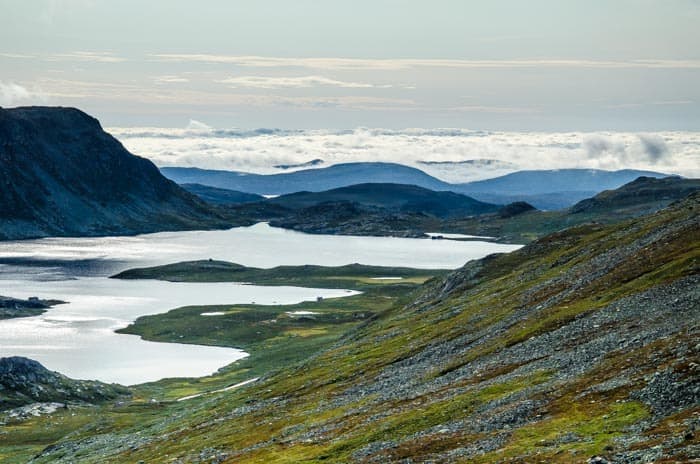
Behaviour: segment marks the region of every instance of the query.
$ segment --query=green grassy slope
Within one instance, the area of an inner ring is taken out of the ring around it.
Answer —
[[[698,457],[698,352],[700,309],[700,194],[657,213],[614,225],[587,224],[546,236],[515,252],[473,262],[443,278],[431,280],[408,297],[380,309],[377,317],[359,326],[323,352],[241,388],[163,406],[164,410],[150,420],[138,423],[108,419],[102,428],[83,428],[39,456],[34,462],[286,462],[585,462],[591,455],[605,455],[615,462],[687,462]]]

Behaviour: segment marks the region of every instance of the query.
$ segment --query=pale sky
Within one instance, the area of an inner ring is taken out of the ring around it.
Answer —
[[[35,104],[76,106],[98,117],[107,126],[184,127],[192,119],[217,127],[264,127],[334,129],[365,127],[449,127],[504,131],[700,131],[700,0],[493,0],[485,1],[447,0],[252,0],[148,0],[0,0],[0,107]]]

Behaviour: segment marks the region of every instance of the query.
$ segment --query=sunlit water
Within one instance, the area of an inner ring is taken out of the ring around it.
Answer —
[[[40,316],[0,321],[0,356],[25,356],[38,360],[49,368],[73,377],[123,383],[128,385],[172,377],[207,375],[247,354],[235,349],[180,344],[146,342],[135,336],[116,334],[114,330],[125,326],[141,315],[160,313],[179,306],[246,303],[271,304],[290,304],[311,300],[352,295],[348,290],[315,289],[292,287],[263,287],[230,283],[174,283],[148,280],[128,281],[106,278],[124,269],[188,260],[213,258],[258,267],[305,264],[340,265],[356,262],[363,264],[428,268],[456,268],[468,261],[491,253],[512,251],[516,246],[471,241],[467,242],[375,237],[360,237],[308,235],[260,225],[220,231],[171,232],[128,237],[77,238],[55,238],[14,242],[0,242],[0,295],[25,298],[32,296],[64,300],[70,303],[57,306]]]

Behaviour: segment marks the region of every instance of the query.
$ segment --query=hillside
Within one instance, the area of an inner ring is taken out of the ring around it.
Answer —
[[[674,201],[680,200],[695,192],[700,191],[700,179],[685,179],[678,177],[656,178],[643,176],[617,189],[605,191],[591,198],[583,200],[566,209],[555,211],[525,211],[518,215],[513,216],[498,214],[450,221],[442,223],[442,231],[499,237],[503,240],[522,243],[565,228],[589,222],[605,223],[609,224],[655,212],[667,206]]]
[[[122,234],[225,226],[231,222],[192,195],[162,176],[151,162],[131,154],[115,139],[104,131],[97,120],[76,109],[56,107],[24,107],[11,109],[0,109],[0,232],[0,239],[15,239],[46,236]]]
[[[301,192],[285,195],[270,200],[268,202],[292,209],[301,209],[327,202],[352,202],[367,206],[381,207],[391,211],[426,214],[442,218],[470,216],[497,211],[499,206],[478,201],[464,195],[446,191],[438,192],[412,185],[377,183],[370,184],[359,184],[321,192]]]
[[[571,207],[570,213],[575,214],[579,213],[612,212],[633,208],[638,211],[645,212],[667,205],[671,202],[683,198],[700,189],[700,179],[685,179],[677,177],[658,178],[652,177],[640,177],[619,188],[602,192],[592,198],[584,200]]]
[[[71,462],[78,455],[83,462],[158,462],[175,459],[180,462],[518,462],[583,463],[595,455],[615,463],[660,462],[688,462],[700,456],[697,416],[700,399],[697,338],[700,315],[700,193],[656,213],[614,225],[585,225],[549,235],[513,253],[486,257],[443,277],[429,281],[410,295],[408,303],[391,306],[322,353],[238,389],[176,403],[146,425],[102,427],[99,440],[85,431],[43,451],[33,462]],[[169,315],[149,316],[154,327],[174,340],[188,340],[191,327],[168,330]]]
[[[182,188],[195,195],[207,203],[218,205],[231,205],[249,203],[264,201],[264,197],[260,195],[219,188],[198,184],[181,184]]]

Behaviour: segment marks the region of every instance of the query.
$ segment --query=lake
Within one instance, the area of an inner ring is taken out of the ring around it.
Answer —
[[[64,300],[69,304],[55,306],[40,316],[0,321],[0,356],[25,356],[37,360],[49,368],[75,378],[92,379],[129,385],[171,377],[190,377],[207,375],[247,354],[237,349],[144,341],[137,336],[117,334],[113,330],[126,326],[140,315],[160,313],[180,306],[241,303],[290,304],[313,300],[320,296],[327,298],[347,296],[355,293],[342,289],[315,289],[292,287],[264,287],[231,283],[176,283],[145,280],[137,281],[109,279],[110,275],[129,268],[165,264],[179,261],[210,258],[259,267],[308,264],[327,265],[360,264],[450,269],[491,253],[512,251],[520,246],[476,241],[432,240],[398,238],[312,235],[275,228],[263,223],[252,226],[221,231],[168,232],[127,237],[75,238],[51,238],[0,243],[0,295],[24,298],[31,296]]]

